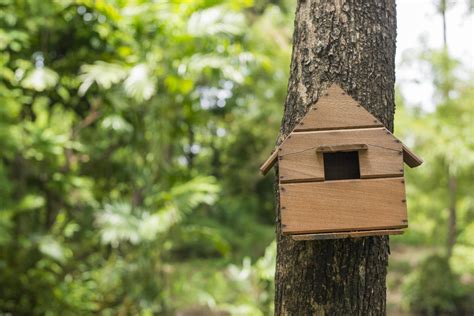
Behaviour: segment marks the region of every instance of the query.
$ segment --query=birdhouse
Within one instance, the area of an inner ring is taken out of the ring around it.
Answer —
[[[338,86],[334,84],[328,90],[309,110],[307,114],[276,149],[260,168],[261,172],[265,175],[278,161],[281,225],[282,234],[289,234],[296,240],[328,239],[380,235],[401,234],[408,225],[404,175],[404,163],[412,168],[420,165],[423,161],[405,146],[372,115]]]

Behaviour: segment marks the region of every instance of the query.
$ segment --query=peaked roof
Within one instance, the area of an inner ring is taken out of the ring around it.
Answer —
[[[290,134],[301,132],[342,129],[356,129],[361,128],[384,127],[382,123],[365,109],[339,86],[333,83],[322,97],[312,106],[304,117],[298,122],[293,130]],[[403,158],[405,163],[412,168],[416,167],[422,164],[423,160],[417,156],[403,144]],[[271,169],[277,160],[278,154],[278,148],[284,144],[286,138],[280,145],[276,147],[266,161],[261,165],[260,170],[264,175]],[[387,130],[396,140],[397,138]]]
[[[336,84],[332,84],[326,92],[321,96],[317,102],[296,126],[292,132],[307,131],[359,128],[383,127],[383,124]]]

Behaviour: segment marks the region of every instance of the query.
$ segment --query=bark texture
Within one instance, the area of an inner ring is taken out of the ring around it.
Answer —
[[[293,51],[287,95],[279,142],[289,134],[311,105],[315,103],[323,91],[333,82],[337,83],[384,124],[389,130],[393,131],[395,70],[394,64],[396,37],[396,12],[394,0],[366,0],[362,1],[348,0],[299,0],[297,5],[293,43]],[[384,315],[386,311],[386,278],[389,249],[388,236],[324,241],[295,241],[281,234],[279,205],[277,205],[277,252],[275,315]],[[275,199],[279,200],[278,188]]]

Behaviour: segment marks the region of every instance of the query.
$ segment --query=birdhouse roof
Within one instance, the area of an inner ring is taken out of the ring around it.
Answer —
[[[323,96],[310,108],[305,116],[298,122],[293,130],[290,134],[318,131],[333,130],[342,130],[368,128],[384,128],[383,124],[336,84],[332,84]],[[403,145],[403,160],[409,167],[413,168],[422,164],[423,160]],[[286,144],[284,139],[281,144],[274,149],[272,153],[260,168],[261,172],[265,174],[272,168],[276,161],[278,156],[278,149]],[[386,130],[394,139],[398,140],[392,133]]]

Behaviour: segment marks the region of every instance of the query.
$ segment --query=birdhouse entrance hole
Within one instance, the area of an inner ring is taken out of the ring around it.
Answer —
[[[324,157],[324,168],[325,180],[333,180],[356,179],[360,179],[360,174],[359,155],[358,151],[352,151],[348,152],[323,153]]]

